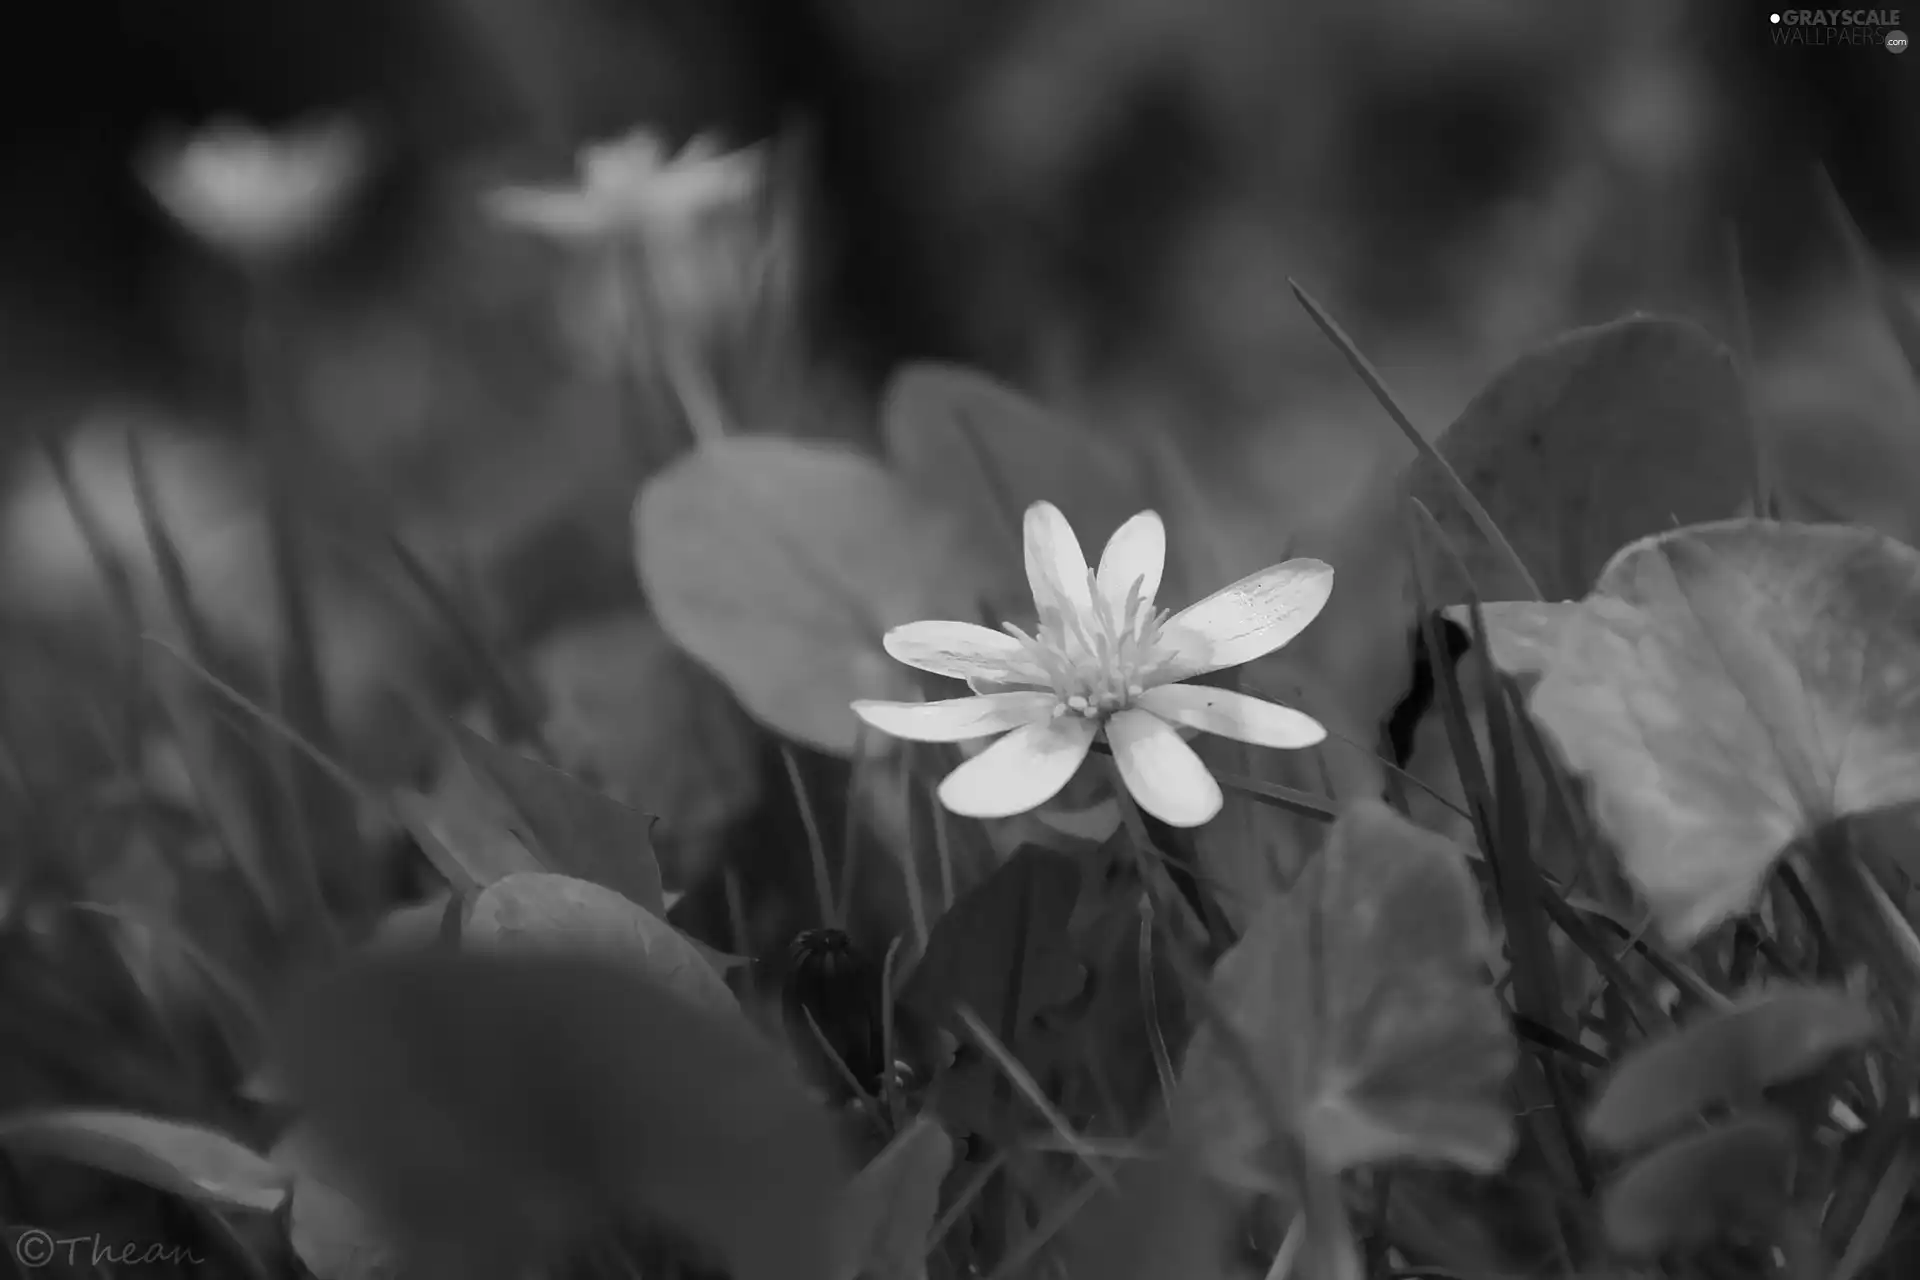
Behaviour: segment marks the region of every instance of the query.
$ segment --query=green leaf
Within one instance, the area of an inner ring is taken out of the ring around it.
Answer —
[[[1478,891],[1459,846],[1412,825],[1376,800],[1349,807],[1295,887],[1263,908],[1213,973],[1214,998],[1260,1071],[1272,1106],[1257,1105],[1214,1026],[1202,1026],[1189,1049],[1183,1084],[1193,1102],[1214,1173],[1240,1185],[1272,1186],[1272,1159],[1262,1115],[1277,1112],[1314,1167],[1329,1173],[1398,1160],[1444,1163],[1487,1173],[1502,1167],[1514,1144],[1514,1123],[1503,1094],[1516,1058],[1515,1042],[1487,975],[1492,946]]]
[[[1732,354],[1689,321],[1633,317],[1569,333],[1521,357],[1494,378],[1439,439],[1437,447],[1518,552],[1548,600],[1582,596],[1609,555],[1626,542],[1686,523],[1724,518],[1740,509],[1750,487],[1752,438],[1745,394]],[[1413,492],[1434,512],[1471,572],[1483,600],[1525,596],[1503,559],[1493,554],[1438,475],[1419,463],[1411,474]],[[1462,582],[1440,591],[1442,605],[1465,599]]]
[[[648,482],[635,505],[636,558],[643,587],[661,627],[688,655],[718,675],[752,716],[788,738],[845,758],[855,754],[860,728],[848,705],[859,697],[909,698],[915,688],[906,671],[882,652],[879,639],[891,627],[920,619],[973,619],[998,582],[1018,581],[1019,559],[988,566],[974,531],[907,489],[873,459],[849,448],[763,437],[726,439],[686,455]]]
[[[1514,643],[1501,609],[1488,610],[1494,660],[1515,673],[1539,676],[1527,704],[1570,768],[1592,782],[1595,815],[1620,851],[1623,869],[1652,906],[1668,941],[1683,946],[1748,906],[1780,854],[1825,823],[1920,798],[1920,626],[1920,553],[1870,530],[1734,519],[1682,529],[1627,546],[1609,563],[1590,599],[1551,615],[1558,641],[1533,647]]]
[[[278,1208],[287,1196],[287,1179],[270,1161],[222,1133],[207,1128],[129,1112],[73,1109],[21,1112],[0,1119],[0,1147],[64,1159],[146,1184],[157,1189],[213,1206],[269,1212]]]
[[[1619,1150],[1644,1144],[1714,1106],[1757,1102],[1765,1089],[1803,1077],[1834,1056],[1869,1042],[1878,1032],[1872,1013],[1859,999],[1843,991],[1813,987],[1785,987],[1761,994],[1733,1009],[1710,1013],[1640,1048],[1619,1064],[1590,1114],[1586,1125],[1595,1140]]]
[[[529,664],[549,710],[541,732],[563,770],[621,803],[658,818],[655,838],[664,845],[708,836],[753,808],[763,791],[756,729],[723,687],[675,646],[653,620],[634,610],[575,626],[550,638],[529,656]]]
[[[1085,547],[1098,549],[1127,518],[1149,506],[1138,462],[1109,441],[1082,428],[1004,384],[966,367],[930,362],[909,365],[896,374],[886,391],[880,415],[886,450],[906,480],[930,496],[959,508],[971,525],[992,534],[987,546],[1014,565],[1022,563],[1021,529],[1025,510],[1035,501],[1050,500],[1063,511]],[[1031,599],[1019,595],[1017,579],[1013,604],[1030,614]]]
[[[954,1159],[954,1143],[939,1125],[922,1116],[899,1134],[857,1175],[847,1189],[836,1220],[837,1262],[834,1273],[838,1280],[915,1280],[924,1275],[931,1231],[939,1208],[940,1189]]]
[[[1671,1249],[1697,1248],[1711,1243],[1729,1230],[1769,1226],[1788,1205],[1796,1150],[1796,1134],[1790,1119],[1769,1113],[1745,1117],[1677,1140],[1634,1163],[1603,1191],[1602,1224],[1613,1245],[1624,1253],[1644,1258]]]
[[[932,929],[925,953],[901,993],[900,1002],[923,1017],[958,1032],[963,1029],[954,1012],[960,1004],[969,1007],[995,1035],[1007,1040],[1043,1011],[1073,1000],[1084,988],[1085,975],[1073,953],[1067,929],[1080,893],[1080,865],[1070,857],[1031,846],[1016,853],[973,889],[961,895]]]
[[[594,949],[626,962],[669,989],[712,1009],[735,1011],[739,1005],[722,978],[684,935],[644,908],[604,886],[585,880],[549,873],[519,873],[499,880],[477,895],[465,921],[463,942],[471,947],[546,950]]]
[[[511,806],[517,836],[540,859],[543,869],[603,884],[657,915],[665,913],[661,873],[651,840],[652,818],[585,785],[561,771],[496,744],[460,724],[449,725],[457,749],[472,770]]]
[[[739,1280],[830,1280],[831,1220],[846,1181],[828,1115],[809,1098],[784,1061],[737,1015],[723,1016],[678,997],[636,967],[593,954],[502,953],[486,950],[364,953],[289,1002],[273,1053],[335,1186],[384,1224],[410,1256],[435,1256],[457,1276],[510,1277],[617,1221],[641,1215],[716,1248]]]

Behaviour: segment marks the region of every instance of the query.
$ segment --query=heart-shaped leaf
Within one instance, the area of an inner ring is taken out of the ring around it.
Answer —
[[[878,646],[889,627],[930,618],[970,619],[1022,563],[1014,558],[992,569],[976,544],[978,533],[910,491],[871,458],[845,447],[762,437],[730,438],[687,455],[649,481],[635,505],[636,555],[643,587],[662,628],[687,654],[719,676],[748,712],[779,733],[832,754],[850,758],[858,747],[859,723],[848,707],[855,698],[911,698],[914,684]]]
[[[940,1126],[924,1116],[905,1129],[855,1177],[847,1189],[836,1222],[838,1248],[835,1275],[839,1280],[913,1280],[924,1275],[930,1235],[938,1211],[940,1188],[953,1162],[954,1143]]]
[[[1215,1175],[1247,1186],[1273,1185],[1267,1116],[1277,1114],[1314,1167],[1329,1174],[1388,1161],[1435,1162],[1491,1173],[1503,1165],[1514,1144],[1513,1120],[1503,1094],[1517,1049],[1489,977],[1490,940],[1479,895],[1460,847],[1413,825],[1376,800],[1348,808],[1292,890],[1270,901],[1215,969],[1213,996],[1260,1071],[1271,1106],[1257,1106],[1216,1028],[1203,1025],[1189,1049],[1184,1079]]]
[[[622,895],[594,882],[548,873],[520,873],[500,879],[476,897],[466,919],[462,940],[471,947],[548,950],[594,949],[626,961],[667,988],[709,1008],[737,1011],[737,1002],[724,981],[687,938],[663,920]]]
[[[673,1226],[718,1250],[739,1280],[830,1280],[831,1221],[846,1182],[828,1116],[808,1097],[780,1057],[739,1016],[724,1016],[680,998],[636,967],[593,954],[386,951],[361,954],[289,1003],[273,1053],[335,1186],[378,1219],[405,1251],[467,1268],[450,1274],[507,1278],[613,1221],[640,1219]]]
[[[1680,1139],[1640,1159],[1619,1176],[1603,1192],[1602,1217],[1609,1240],[1623,1253],[1644,1258],[1671,1249],[1705,1246],[1729,1230],[1761,1226],[1777,1218],[1789,1201],[1796,1150],[1796,1135],[1791,1120],[1777,1114],[1765,1113],[1744,1117]]]
[[[1086,980],[1069,943],[1068,926],[1080,893],[1081,875],[1078,863],[1069,857],[1029,845],[1000,865],[988,878],[960,897],[932,929],[925,953],[901,993],[900,1002],[929,1021],[961,1032],[956,1010],[965,1005],[996,1035],[1008,1040],[1043,1010],[1071,1001],[1080,993]]]
[[[459,724],[448,725],[458,751],[477,777],[485,781],[511,807],[515,832],[548,870],[606,885],[654,914],[665,915],[661,874],[651,839],[652,818],[585,785],[561,771],[499,745]]]
[[[1920,798],[1920,553],[1871,530],[1734,519],[1681,529],[1627,546],[1607,565],[1591,598],[1558,612],[1558,643],[1529,647],[1494,638],[1492,655],[1512,672],[1539,676],[1528,706],[1571,768],[1591,780],[1596,816],[1620,851],[1624,869],[1653,908],[1669,941],[1684,946],[1747,906],[1780,854],[1825,823]],[[1504,631],[1499,611],[1488,611],[1489,629]]]
[[[615,800],[659,819],[658,834],[665,843],[705,836],[753,808],[761,792],[759,747],[754,728],[722,685],[675,647],[653,620],[635,610],[571,628],[549,639],[530,656],[529,664],[549,710],[542,734],[562,768]]]
[[[286,1198],[288,1179],[271,1161],[216,1130],[145,1115],[104,1110],[46,1110],[18,1113],[0,1119],[0,1147],[62,1158],[207,1204],[258,1211],[275,1211]]]
[[[1732,354],[1689,321],[1635,316],[1563,335],[1517,360],[1493,379],[1440,438],[1436,446],[1519,553],[1548,599],[1577,597],[1588,591],[1599,568],[1625,542],[1685,523],[1732,516],[1751,491],[1753,438],[1743,388]],[[1502,558],[1492,552],[1438,475],[1421,462],[1410,475],[1414,493],[1435,513],[1486,600],[1523,595]],[[1438,603],[1457,603],[1463,583],[1448,583]]]
[[[1107,441],[982,373],[956,365],[930,362],[909,365],[895,375],[885,394],[881,414],[883,436],[889,455],[909,483],[960,510],[972,525],[991,532],[990,550],[1016,564],[1021,562],[1021,521],[1032,502],[1049,500],[1062,510],[1085,546],[1098,547],[1130,516],[1149,506],[1138,461]],[[1018,597],[1010,602],[1030,612],[1030,601]]]
[[[1587,1128],[1595,1140],[1618,1150],[1643,1144],[1715,1105],[1758,1102],[1764,1089],[1805,1076],[1835,1055],[1870,1041],[1878,1031],[1872,1013],[1858,998],[1838,989],[1790,987],[1766,992],[1733,1009],[1711,1013],[1639,1049],[1618,1066],[1588,1118]]]

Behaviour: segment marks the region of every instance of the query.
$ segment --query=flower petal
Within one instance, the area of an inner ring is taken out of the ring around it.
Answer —
[[[1156,512],[1144,511],[1130,518],[1115,531],[1103,551],[1096,577],[1099,594],[1118,619],[1135,582],[1140,582],[1140,601],[1151,604],[1161,583],[1165,563],[1166,539],[1164,524]]]
[[[1099,729],[1096,721],[1070,714],[1019,727],[950,773],[937,789],[940,800],[949,810],[967,816],[982,818],[1008,817],[1031,810],[1051,799],[1066,785],[1085,758]]]
[[[1331,596],[1334,569],[1319,560],[1299,558],[1260,571],[1217,591],[1172,617],[1161,631],[1162,644],[1175,654],[1167,678],[1177,680],[1246,663],[1284,646],[1314,620]]]
[[[1046,688],[1048,683],[1037,675],[1010,680],[987,678],[969,675],[966,679],[969,688],[976,694],[991,694],[1039,687]]]
[[[1303,712],[1231,690],[1184,684],[1169,684],[1148,689],[1135,699],[1135,704],[1176,726],[1193,728],[1259,746],[1281,749],[1300,749],[1318,744],[1328,736],[1324,726]]]
[[[881,639],[884,650],[898,662],[930,673],[964,680],[975,676],[999,681],[1031,674],[1037,684],[1042,675],[1027,654],[1025,647],[1011,635],[969,622],[936,620],[910,623],[890,629]]]
[[[1143,810],[1174,827],[1197,827],[1218,814],[1224,802],[1221,789],[1204,764],[1170,724],[1147,711],[1130,708],[1114,714],[1107,722],[1107,735],[1122,779]]]
[[[924,742],[958,742],[990,736],[1039,720],[1050,718],[1057,699],[1049,692],[1023,691],[928,702],[896,702],[861,700],[851,703],[853,711],[865,722],[890,736]]]
[[[617,221],[603,199],[576,189],[499,188],[484,199],[487,210],[501,221],[526,229],[562,237],[586,237],[602,235],[613,229]]]
[[[1062,512],[1051,503],[1043,501],[1032,504],[1025,513],[1023,538],[1025,566],[1035,603],[1043,622],[1051,611],[1085,617],[1091,611],[1092,599],[1088,566],[1076,536]]]

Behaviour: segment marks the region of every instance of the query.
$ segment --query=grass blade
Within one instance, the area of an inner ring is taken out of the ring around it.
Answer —
[[[1395,400],[1376,370],[1343,330],[1297,282],[1288,281],[1292,291],[1320,329],[1339,350],[1417,452],[1442,475],[1482,535],[1509,564],[1535,601],[1543,598],[1540,589],[1521,558],[1463,480],[1414,425]]]

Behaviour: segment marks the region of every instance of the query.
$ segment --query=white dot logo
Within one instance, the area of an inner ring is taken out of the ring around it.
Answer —
[[[1770,15],[1770,22],[1777,25],[1782,21],[1781,14],[1776,12]]]

